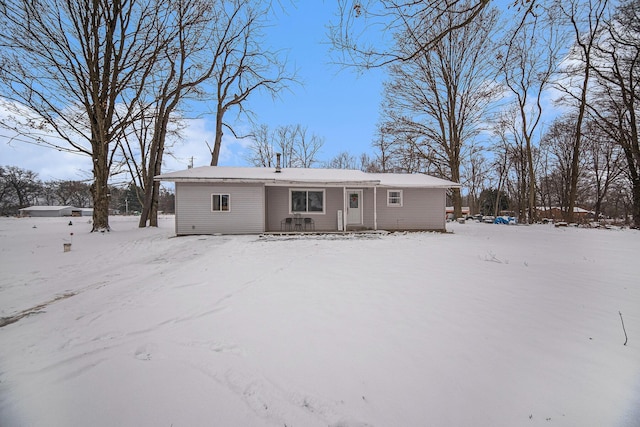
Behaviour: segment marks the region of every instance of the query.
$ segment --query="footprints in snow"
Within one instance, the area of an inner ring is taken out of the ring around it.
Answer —
[[[183,347],[204,349],[214,353],[225,353],[240,354],[241,352],[237,345],[224,343],[216,341],[195,341],[191,342],[183,343],[178,344]],[[159,346],[154,343],[144,343],[146,344],[139,345],[134,352],[134,358],[143,361],[150,361],[158,358],[162,354],[159,350]]]

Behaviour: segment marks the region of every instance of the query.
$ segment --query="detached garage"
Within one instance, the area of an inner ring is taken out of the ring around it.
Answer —
[[[20,216],[43,217],[59,217],[72,216],[74,212],[80,210],[71,206],[30,206],[32,207],[23,208],[19,210]]]

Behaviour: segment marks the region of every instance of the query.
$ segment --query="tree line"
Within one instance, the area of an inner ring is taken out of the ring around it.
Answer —
[[[59,180],[41,181],[38,177],[37,173],[14,166],[0,166],[0,216],[14,216],[18,214],[20,209],[25,207],[42,205],[51,206],[71,206],[79,208],[93,208],[93,203],[90,186],[87,182],[72,180]],[[125,187],[109,185],[109,213],[114,214],[141,214],[144,200],[144,191],[133,183]],[[165,213],[174,213],[174,193],[161,187],[158,199],[158,211]]]
[[[560,207],[568,221],[574,221],[575,208],[580,205],[601,214],[631,215],[636,227],[640,226],[640,150],[638,128],[640,90],[640,1],[579,0],[517,1],[500,11],[485,0],[396,2],[384,1],[340,1],[341,19],[331,27],[331,37],[339,62],[363,72],[372,67],[386,67],[389,77],[385,85],[377,137],[374,143],[375,167],[382,171],[423,172],[462,183],[465,195],[454,189],[451,199],[458,217],[464,201],[476,212],[483,209],[480,195],[490,189],[497,198],[504,194],[509,207],[523,223],[536,221],[541,208]],[[491,206],[501,206],[497,199]]]

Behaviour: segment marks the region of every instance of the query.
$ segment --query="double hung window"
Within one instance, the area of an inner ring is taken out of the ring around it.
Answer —
[[[402,190],[388,190],[387,193],[387,206],[392,207],[402,207],[403,205],[403,195]]]
[[[230,194],[212,194],[212,202],[211,206],[212,212],[226,212],[230,211]]]

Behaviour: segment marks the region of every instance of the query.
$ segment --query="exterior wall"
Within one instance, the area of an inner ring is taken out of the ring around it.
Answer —
[[[270,231],[274,232],[281,231],[281,221],[292,216],[290,209],[290,188],[299,189],[313,188],[303,186],[287,187],[239,184],[177,183],[176,184],[176,235],[197,234],[255,234]],[[403,207],[387,207],[387,188],[377,188],[377,227],[382,230],[445,230],[445,189],[423,189],[403,188]],[[325,213],[308,213],[301,215],[313,219],[316,231],[338,231],[337,211],[344,209],[342,187],[325,187]],[[349,187],[348,189],[362,189],[363,227],[367,229],[374,229],[374,188]],[[230,194],[230,212],[211,212],[211,197],[213,193]]]
[[[403,193],[403,207],[387,207],[387,188],[377,188],[377,229],[390,230],[445,230],[445,215],[446,189],[417,189],[407,188],[401,189]],[[266,187],[267,212],[266,217],[266,231],[281,231],[281,221],[293,215],[289,212],[289,188],[309,188],[307,187]],[[325,214],[307,213],[302,216],[313,218],[316,231],[338,231],[337,212],[344,209],[343,198],[343,187],[337,188],[325,188]],[[362,205],[363,211],[363,224],[356,228],[375,229],[374,210],[374,188],[347,187],[347,190],[363,189]]]
[[[184,183],[176,182],[176,188],[175,215],[177,235],[198,234],[251,234],[264,232],[265,190],[263,185],[218,184],[196,183]],[[212,212],[211,203],[211,197],[213,193],[230,194],[229,208],[229,212]]]
[[[290,201],[289,200],[290,189],[325,189],[324,213],[306,213],[301,216],[313,219],[316,231],[338,231],[337,211],[343,209],[343,188],[318,188],[299,186],[293,187],[266,187],[265,191],[267,203],[266,224],[266,231],[281,232],[281,221],[288,217],[292,217],[292,213],[289,210]]]
[[[446,189],[428,189],[400,188],[391,190],[403,190],[403,204],[401,207],[393,206],[387,206],[387,192],[388,188],[377,188],[377,217],[378,229],[389,230],[445,230],[445,215]]]

